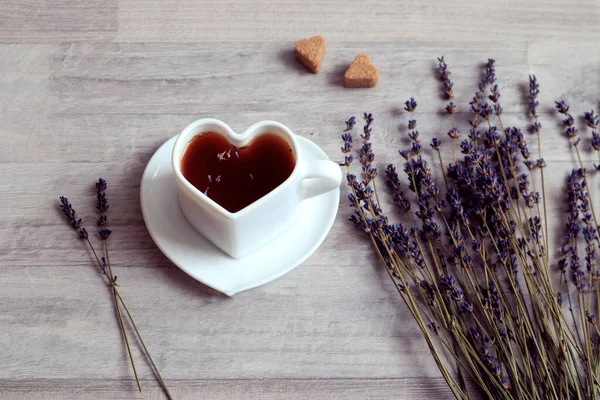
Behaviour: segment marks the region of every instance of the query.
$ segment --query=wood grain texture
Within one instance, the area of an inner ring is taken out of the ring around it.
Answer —
[[[190,399],[207,398],[214,400],[244,399],[249,400],[277,399],[296,400],[345,400],[354,398],[378,400],[394,399],[399,400],[425,400],[433,398],[444,399],[446,383],[441,379],[426,379],[416,380],[409,378],[397,379],[296,379],[252,380],[229,379],[225,380],[171,380],[171,392],[174,398]],[[127,392],[131,383],[123,380],[107,380],[103,382],[77,379],[79,380],[56,380],[48,381],[32,380],[0,382],[5,391],[0,394],[0,399],[21,400],[56,398],[67,400],[85,400],[108,399],[116,400],[145,399],[157,400],[165,398],[153,381],[141,381],[146,389],[143,394],[132,394]]]
[[[3,0],[0,4],[0,43],[57,43],[62,41],[85,40],[109,40],[117,35],[117,13],[118,4],[116,0],[44,0],[40,1],[28,0]]]
[[[383,41],[389,40],[418,41],[427,40],[469,42],[496,41],[510,42],[554,36],[566,38],[582,38],[582,32],[598,34],[600,30],[597,23],[600,13],[600,5],[592,0],[574,0],[566,4],[559,0],[522,2],[518,0],[498,1],[488,0],[469,2],[461,0],[416,2],[405,0],[350,1],[332,0],[305,2],[290,0],[272,2],[265,0],[239,2],[203,1],[201,5],[192,0],[166,0],[149,2],[142,0],[121,0],[119,11],[119,41],[221,41],[292,40],[320,33],[328,39]]]
[[[435,75],[436,57],[445,54],[453,74],[460,124],[466,130],[467,106],[487,57],[496,57],[506,124],[526,126],[524,87],[529,73],[536,73],[542,85],[540,97],[544,155],[548,163],[552,243],[560,243],[565,175],[576,160],[561,132],[560,121],[552,109],[553,102],[564,97],[578,116],[600,103],[599,3],[593,1],[465,2],[456,0],[446,3],[375,2],[366,9],[360,2],[305,2],[287,0],[273,4],[255,0],[237,3],[118,0],[97,2],[66,0],[43,3],[10,1],[0,4],[0,280],[0,399],[159,399],[163,397],[139,351],[135,350],[145,391],[137,394],[108,291],[85,249],[62,220],[56,206],[58,195],[68,195],[88,226],[94,223],[94,180],[103,175],[109,182],[112,254],[122,291],[151,351],[177,399],[421,399],[450,397],[419,333],[369,246],[346,221],[350,213],[343,193],[340,211],[328,238],[314,255],[291,273],[265,286],[227,298],[191,279],[162,256],[145,229],[139,205],[139,182],[144,168],[155,149],[197,117],[220,117],[238,131],[261,119],[276,119],[320,145],[333,159],[338,159],[343,120],[366,111],[375,113],[374,146],[380,171],[389,163],[401,165],[397,149],[407,146],[403,102],[412,95],[420,102],[416,116],[425,145],[435,135],[445,140],[449,126]],[[313,33],[325,34],[328,44],[322,72],[314,76],[293,60],[293,41]],[[358,52],[367,52],[380,70],[379,87],[367,90],[343,89],[343,73]],[[598,158],[586,149],[583,155],[588,166]],[[600,187],[595,176],[591,186],[600,200]],[[584,145],[590,135],[579,121]]]

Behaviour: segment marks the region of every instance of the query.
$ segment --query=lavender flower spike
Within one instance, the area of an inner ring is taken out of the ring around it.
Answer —
[[[353,128],[356,122],[354,115],[345,122],[346,128],[342,137],[344,145],[341,150],[345,157],[344,162],[339,165],[349,167],[353,161],[353,157],[351,153],[353,148],[353,140],[352,135],[350,132]],[[251,176],[252,180],[254,178]]]
[[[60,207],[63,214],[73,229],[78,230],[79,238],[82,239],[88,239],[88,234],[85,228],[82,228],[81,225],[82,219],[78,218],[77,214],[75,210],[69,202],[67,198],[62,195],[59,199],[61,203]]]
[[[372,113],[364,113],[363,117],[366,123],[363,128],[363,134],[360,135],[363,140],[363,144],[360,149],[359,155],[363,173],[362,174],[364,186],[367,186],[377,175],[377,168],[372,167],[375,157],[371,144],[369,141],[371,137],[371,125],[374,120]]]
[[[97,191],[104,191],[107,189],[107,185],[106,181],[102,178],[99,178],[98,182],[95,185]]]
[[[593,109],[589,112],[585,112],[584,115],[586,122],[587,125],[591,128],[595,130],[598,129],[600,119],[597,113],[596,115]]]
[[[600,135],[598,131],[598,127],[600,124],[600,119],[598,115],[594,113],[594,109],[589,112],[585,112],[584,116],[586,121],[587,126],[589,126],[592,130],[592,141],[591,143],[594,150],[600,151]],[[596,169],[600,171],[600,166],[595,165]]]
[[[536,118],[538,117],[537,110],[538,105],[539,107],[539,101],[536,99],[539,94],[539,84],[535,75],[529,75],[529,102],[528,104],[531,115]]]
[[[409,101],[408,99],[405,103],[405,107],[404,109],[409,112],[411,112],[415,111],[417,107],[417,103],[415,99],[411,97]]]
[[[345,120],[346,127],[345,132],[352,130],[356,122],[356,118],[353,116],[346,121]]]
[[[108,229],[100,229],[98,232],[102,240],[107,240],[110,235],[112,232]]]
[[[555,102],[555,106],[557,109],[559,113],[563,114],[568,115],[569,107],[565,102],[564,100],[560,100],[562,101],[557,101]]]
[[[102,227],[98,232],[102,240],[106,240],[111,235],[111,231],[105,228],[108,223],[107,215],[103,214],[108,210],[109,207],[105,191],[107,188],[107,183],[103,178],[99,178],[98,182],[95,185],[97,192],[97,201],[96,208],[100,214],[97,225]]]
[[[453,99],[453,83],[450,79],[451,74],[445,61],[443,56],[438,58],[439,63],[438,66],[439,75],[444,87],[443,90],[443,95],[447,100]]]
[[[566,116],[566,117],[562,122],[567,128],[565,132],[566,136],[570,139],[574,138],[578,135],[578,130],[575,126],[575,121],[573,117],[569,112],[569,107],[564,100],[559,101],[555,102],[555,106],[558,112]]]

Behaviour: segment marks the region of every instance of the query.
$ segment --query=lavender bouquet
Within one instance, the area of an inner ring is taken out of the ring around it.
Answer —
[[[422,143],[415,118],[408,119],[408,128],[411,146],[399,152],[403,160],[403,175],[391,163],[385,170],[385,177],[395,205],[404,216],[402,223],[392,223],[382,208],[371,140],[373,116],[367,113],[358,152],[362,173],[358,176],[352,173],[354,116],[348,120],[342,137],[350,205],[354,210],[350,220],[367,235],[405,305],[419,327],[437,365],[456,399],[469,399],[475,394],[467,389],[466,380],[473,382],[485,398],[496,399],[596,399],[600,391],[600,332],[597,320],[600,304],[600,273],[596,264],[596,246],[600,244],[596,216],[584,166],[579,153],[580,142],[574,119],[564,101],[556,102],[557,111],[564,115],[565,133],[578,156],[579,164],[567,178],[568,210],[564,240],[558,260],[552,259],[549,249],[544,169],[546,164],[542,156],[538,110],[539,85],[535,76],[529,77],[529,101],[530,129],[538,145],[533,157],[521,128],[503,125],[500,89],[496,81],[495,60],[489,59],[484,75],[469,105],[471,114],[467,138],[463,139],[454,117],[456,109],[450,72],[443,56],[438,61],[443,96],[449,101],[445,108],[450,120],[448,135],[452,149],[452,160],[443,160],[440,139],[434,138],[430,144],[437,156],[434,163],[443,172],[437,178],[422,153]],[[592,145],[600,157],[597,114],[592,111],[584,115],[588,125],[592,130]],[[418,103],[412,98],[405,103],[405,109],[412,117]]]

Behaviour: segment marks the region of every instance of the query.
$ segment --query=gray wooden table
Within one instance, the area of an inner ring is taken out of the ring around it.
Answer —
[[[564,175],[575,160],[560,132],[552,101],[565,97],[578,115],[600,103],[600,3],[593,0],[557,1],[533,0],[417,2],[404,0],[368,2],[282,0],[276,3],[260,0],[240,2],[151,0],[1,0],[0,5],[0,399],[95,399],[164,398],[140,352],[135,350],[144,392],[137,393],[108,290],[91,263],[90,254],[75,238],[57,210],[58,195],[67,195],[88,223],[93,221],[94,193],[90,186],[100,175],[108,180],[111,207],[113,260],[123,293],[175,399],[422,399],[450,397],[417,330],[369,246],[349,225],[344,188],[341,209],[330,235],[317,252],[295,271],[265,286],[228,298],[189,278],[165,258],[151,240],[142,220],[138,196],[141,173],[155,149],[193,120],[207,115],[222,119],[239,131],[259,119],[277,119],[321,146],[333,159],[338,157],[343,120],[366,111],[375,113],[374,144],[380,169],[390,162],[401,163],[395,150],[406,145],[402,104],[410,95],[417,98],[420,131],[427,143],[434,134],[444,137],[450,123],[441,113],[440,84],[435,78],[436,56],[445,55],[452,71],[462,127],[484,61],[494,56],[508,124],[526,123],[523,89],[529,73],[536,73],[542,85],[540,94],[545,156],[553,171],[549,189],[550,198],[562,199]],[[367,52],[380,69],[380,85],[371,90],[349,90],[342,87],[344,70],[358,52]],[[309,74],[294,61],[292,50],[295,39],[320,33],[329,40],[321,74]],[[555,214],[564,210],[556,200],[549,206]],[[590,165],[595,156],[587,151],[584,156]]]

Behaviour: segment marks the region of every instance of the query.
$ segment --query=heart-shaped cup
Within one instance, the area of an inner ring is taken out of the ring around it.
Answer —
[[[234,258],[241,258],[266,244],[291,226],[297,217],[300,204],[304,200],[325,193],[340,186],[342,175],[340,167],[334,162],[327,160],[304,162],[294,134],[283,124],[273,121],[264,121],[256,123],[240,134],[236,133],[226,124],[220,120],[207,118],[198,120],[187,126],[177,137],[172,154],[172,166],[177,184],[179,200],[183,213],[192,226],[218,247]],[[211,199],[195,187],[184,177],[181,167],[181,161],[187,146],[192,139],[204,132],[212,132],[224,135],[233,146],[240,148],[248,145],[260,134],[275,134],[285,140],[294,154],[295,166],[290,176],[282,183],[270,192],[246,207],[234,213],[230,212]]]

